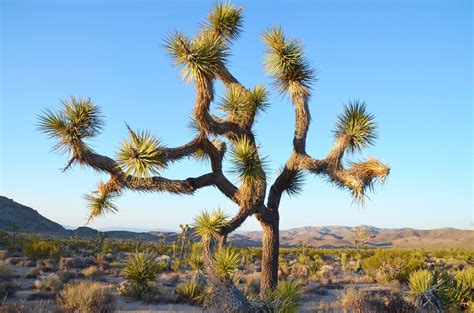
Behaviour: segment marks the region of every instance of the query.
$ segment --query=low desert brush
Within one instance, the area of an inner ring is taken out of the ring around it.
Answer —
[[[7,297],[11,296],[14,294],[16,286],[14,279],[16,274],[14,270],[4,261],[0,261],[0,301]]]
[[[73,284],[67,284],[58,297],[58,304],[61,309],[66,312],[71,312],[91,313],[100,312],[100,313],[113,311],[114,305],[113,297],[108,287],[97,282],[87,281],[84,281]]]

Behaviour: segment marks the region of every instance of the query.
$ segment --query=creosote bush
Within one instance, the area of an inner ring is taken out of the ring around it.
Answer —
[[[65,312],[98,313],[113,312],[114,306],[114,299],[108,287],[97,282],[85,281],[81,281],[81,282],[65,285],[64,289],[61,291],[57,301],[60,308]]]
[[[376,250],[372,256],[365,258],[362,262],[362,267],[365,273],[373,279],[379,282],[389,282],[395,280],[405,283],[407,282],[410,273],[421,268],[424,262],[424,258],[422,254],[417,252],[395,249],[393,250]]]
[[[25,243],[23,247],[25,255],[30,258],[36,260],[47,259],[58,260],[61,254],[60,247],[57,243],[51,241],[41,240],[32,240]]]

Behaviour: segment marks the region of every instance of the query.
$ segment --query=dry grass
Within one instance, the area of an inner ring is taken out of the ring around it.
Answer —
[[[15,292],[16,285],[14,281],[14,278],[16,274],[14,270],[4,261],[0,261],[0,300],[2,300],[7,297],[12,296]]]
[[[85,281],[66,285],[58,297],[58,306],[65,312],[79,312],[90,313],[101,312],[112,312],[114,308],[114,299],[108,287],[97,282]]]

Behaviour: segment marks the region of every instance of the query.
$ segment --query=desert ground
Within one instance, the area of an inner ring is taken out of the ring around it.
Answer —
[[[42,237],[2,231],[0,238],[0,294],[2,298],[0,312],[188,312],[217,311],[209,306],[210,294],[214,291],[206,283],[207,272],[201,245],[188,238],[183,238],[171,243],[108,239],[100,234],[90,239]],[[287,300],[278,302],[278,296],[260,299],[261,248],[229,248],[236,260],[226,260],[226,274],[250,301],[258,302],[279,303],[267,311],[274,312],[387,312],[466,311],[473,310],[474,251],[467,249],[371,249],[362,243],[357,249],[318,249],[302,246],[295,248],[282,248],[280,252],[279,278],[287,287],[279,296]]]

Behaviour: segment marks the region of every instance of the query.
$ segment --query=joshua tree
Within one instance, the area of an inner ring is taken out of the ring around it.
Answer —
[[[274,85],[280,94],[289,96],[295,108],[295,127],[292,153],[272,184],[268,185],[264,159],[260,154],[253,126],[259,114],[268,108],[268,92],[262,84],[252,88],[245,87],[227,69],[227,59],[232,42],[238,38],[242,30],[242,9],[226,3],[215,5],[195,36],[189,37],[179,32],[172,33],[165,41],[165,48],[181,71],[182,80],[193,83],[196,91],[193,114],[193,125],[196,131],[195,137],[189,142],[174,148],[167,147],[148,131],[137,132],[127,126],[130,138],[122,143],[115,158],[99,155],[87,145],[86,140],[99,134],[103,126],[101,111],[90,99],[74,98],[64,101],[59,111],[46,110],[40,118],[40,127],[45,133],[58,140],[56,149],[69,153],[71,158],[66,167],[77,164],[110,174],[109,181],[99,183],[97,190],[87,197],[90,210],[90,218],[117,211],[113,201],[123,190],[167,192],[180,195],[191,194],[203,187],[215,187],[239,207],[239,211],[218,233],[220,245],[224,245],[226,236],[237,228],[250,216],[255,216],[261,225],[263,233],[261,295],[277,287],[279,239],[279,211],[280,201],[284,192],[291,196],[296,195],[302,191],[305,174],[310,173],[322,176],[335,185],[350,192],[356,201],[363,203],[367,190],[371,189],[376,181],[384,179],[389,173],[389,168],[379,161],[372,158],[360,162],[344,161],[344,156],[348,153],[357,152],[373,143],[377,135],[373,115],[369,114],[364,103],[357,101],[349,102],[338,119],[334,132],[335,140],[332,148],[324,159],[315,159],[306,152],[306,141],[310,120],[309,103],[312,84],[316,81],[314,72],[305,56],[301,42],[285,36],[280,27],[269,28],[260,38],[268,45],[265,54],[265,70],[274,80]],[[210,171],[203,175],[180,180],[168,179],[160,175],[160,170],[182,159],[191,156],[210,160]],[[218,79],[227,87],[223,97],[216,101],[224,117],[220,118],[211,113],[211,104],[215,99],[214,84]],[[223,159],[228,147],[234,165],[233,169],[241,183],[237,186],[224,175]]]

